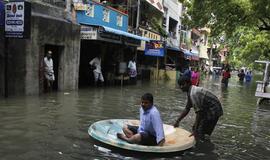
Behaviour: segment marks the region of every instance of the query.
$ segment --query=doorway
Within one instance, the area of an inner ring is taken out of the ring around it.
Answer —
[[[48,45],[46,44],[44,48],[44,58],[48,52],[49,51],[53,52],[52,53],[52,57],[51,57],[53,61],[53,69],[54,73],[55,81],[53,82],[52,91],[56,91],[58,90],[59,74],[59,69],[60,55],[63,49],[63,47],[55,45]],[[43,83],[43,91],[46,92],[48,91],[48,87],[46,82],[45,84],[45,78],[44,76]]]

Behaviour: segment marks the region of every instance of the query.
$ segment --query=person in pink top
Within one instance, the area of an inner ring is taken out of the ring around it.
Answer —
[[[200,76],[200,75],[197,68],[193,68],[195,69],[192,71],[191,79],[192,85],[199,86]]]

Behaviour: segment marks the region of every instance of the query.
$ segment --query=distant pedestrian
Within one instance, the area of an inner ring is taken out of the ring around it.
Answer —
[[[218,69],[214,69],[213,71],[213,75],[214,79],[218,79],[219,78],[219,74],[220,74]]]
[[[196,114],[196,116],[194,124],[192,128],[192,134],[189,136],[193,136],[198,139],[205,139],[205,135],[206,135],[210,136],[212,133],[219,119],[219,117],[223,115],[223,111],[222,106],[218,98],[213,93],[206,89],[192,85],[188,77],[183,76],[179,78],[178,83],[179,86],[183,92],[187,92],[187,101],[186,106],[184,110],[180,115],[176,121],[174,125],[174,127],[178,127],[181,120],[186,117],[192,107],[193,107],[194,110]]]
[[[133,59],[129,61],[128,66],[128,72],[131,84],[136,84],[137,76],[137,70],[136,65],[135,58],[136,57],[132,58]]]
[[[192,85],[199,86],[200,78],[200,73],[199,73],[197,68],[194,68],[193,72],[192,70],[191,79]]]
[[[246,82],[250,82],[252,78],[252,74],[251,71],[247,71],[247,73],[245,75],[245,80]]]
[[[222,78],[221,83],[226,87],[228,87],[229,80],[231,77],[230,70],[228,66],[226,69],[225,67],[225,71],[224,69],[222,73]]]
[[[189,67],[185,69],[183,75],[183,76],[187,77],[191,79],[192,72],[190,68]]]
[[[240,73],[238,73],[239,81],[242,82],[244,81],[245,75],[243,68],[242,70],[241,68]]]
[[[103,85],[104,79],[102,74],[101,65],[101,58],[99,54],[98,56],[91,60],[89,63],[93,68],[94,70],[93,69],[94,79],[95,84],[97,87],[98,81],[99,79]]]
[[[45,81],[46,86],[45,89],[49,91],[51,91],[53,86],[53,83],[55,80],[54,72],[53,67],[52,53],[53,52],[49,50],[44,58],[44,73],[45,79],[46,83]]]

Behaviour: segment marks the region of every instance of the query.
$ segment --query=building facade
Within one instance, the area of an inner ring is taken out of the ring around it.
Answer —
[[[5,11],[4,2],[2,1],[0,1],[0,97],[4,96],[5,94],[5,78],[6,80],[5,75],[5,57],[4,48],[5,46],[4,47],[5,42],[4,37],[4,23],[5,25],[4,18],[4,9]]]
[[[4,87],[4,95],[10,96],[15,95],[29,95],[44,94],[44,65],[43,60],[45,55],[49,50],[52,51],[52,57],[54,65],[55,81],[52,89],[57,91],[76,90],[78,87],[79,56],[80,46],[80,28],[78,24],[71,22],[70,12],[65,10],[65,4],[52,4],[45,1],[29,1],[31,7],[30,8],[31,16],[27,17],[30,21],[30,33],[29,37],[23,39],[19,38],[5,38],[5,46],[4,52],[6,53],[4,62],[6,73],[0,75],[1,84],[5,84],[0,88]],[[12,4],[13,8],[21,6]]]
[[[128,32],[128,16],[127,11],[124,7],[128,7],[124,0],[123,3],[114,3],[114,1],[90,1],[85,3],[81,2],[74,3],[75,8],[77,17],[77,21],[81,26],[81,50],[80,54],[81,56],[80,63],[79,84],[81,87],[86,86],[93,85],[93,75],[91,72],[89,65],[89,61],[95,57],[99,55],[102,61],[103,75],[105,80],[105,84],[113,84],[122,78],[122,79],[127,80],[128,79],[127,68],[127,64],[129,60],[136,56],[137,51],[137,47],[141,45],[141,41],[149,41],[149,39]]]

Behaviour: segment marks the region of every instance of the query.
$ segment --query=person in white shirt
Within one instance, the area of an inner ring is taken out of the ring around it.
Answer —
[[[132,84],[136,84],[136,80],[137,72],[135,58],[133,58],[133,59],[129,61],[128,67],[129,73],[128,71],[130,79],[130,80]]]
[[[98,56],[96,57],[89,62],[89,64],[95,68],[93,71],[95,84],[96,86],[99,79],[103,84],[104,80],[103,75],[102,76],[101,63],[101,58],[102,57]]]
[[[47,89],[51,90],[52,89],[53,83],[55,80],[54,72],[53,67],[53,61],[51,57],[52,57],[52,51],[48,51],[46,57],[44,57],[44,74],[47,86]]]

